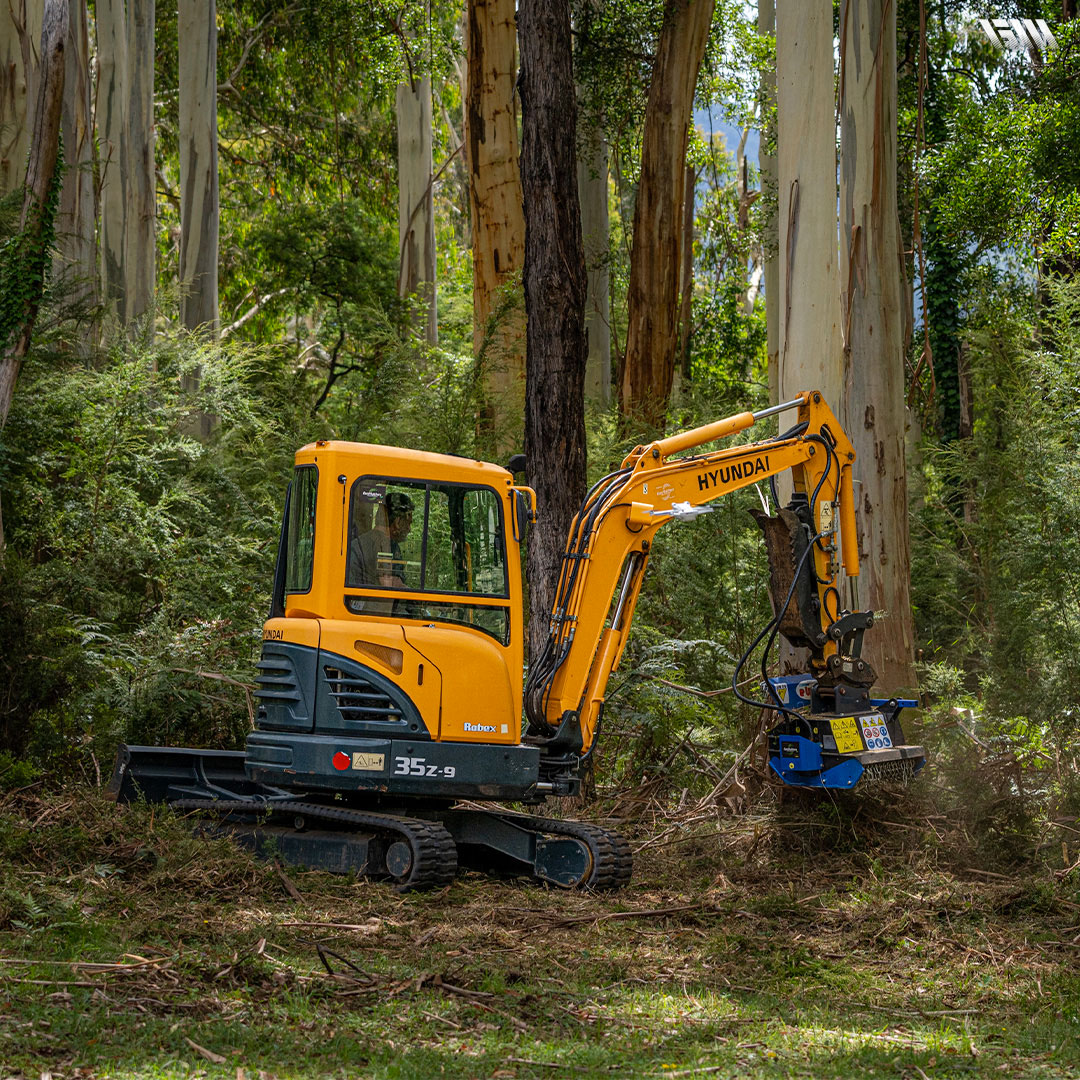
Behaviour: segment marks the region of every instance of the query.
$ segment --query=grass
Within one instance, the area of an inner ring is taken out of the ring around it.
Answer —
[[[220,1078],[637,1077],[1080,1077],[1080,883],[1071,875],[1031,866],[1018,873],[981,870],[943,844],[942,828],[891,805],[878,816],[785,812],[687,825],[638,830],[636,883],[620,895],[592,897],[466,875],[438,894],[399,896],[384,885],[289,869],[287,878],[303,899],[295,901],[279,871],[221,841],[196,840],[171,814],[109,804],[93,791],[72,789],[45,797],[19,792],[0,803],[0,1078],[108,1080]]]

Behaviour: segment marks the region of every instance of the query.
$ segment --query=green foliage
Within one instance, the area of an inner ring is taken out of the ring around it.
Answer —
[[[1036,69],[1024,58],[1024,67],[1005,79],[998,91],[980,98],[958,99],[952,112],[948,141],[941,145],[931,159],[931,177],[942,194],[939,212],[943,228],[977,248],[1035,242],[1043,260],[1073,259],[1080,244],[1080,167],[1075,150],[1080,138],[1080,31],[1075,22],[1060,22],[1054,30],[1060,48],[1049,51]]]
[[[313,408],[320,407],[336,381],[344,375],[357,374],[359,384],[369,392],[386,357],[400,342],[405,310],[397,295],[396,281],[398,260],[393,230],[367,212],[354,200],[321,204],[297,204],[276,209],[249,232],[248,243],[266,269],[262,282],[275,298],[264,310],[303,313],[310,324],[302,357],[309,370],[325,371],[325,386]],[[303,339],[301,317],[293,316],[294,332],[298,348]]]
[[[1047,805],[1076,806],[1077,717],[1080,706],[1080,597],[1072,573],[1080,558],[1075,523],[1080,515],[1076,453],[1076,418],[1080,413],[1080,293],[1075,282],[1050,285],[1051,307],[1040,306],[1041,337],[1033,337],[1036,299],[985,275],[969,316],[965,345],[976,407],[973,435],[928,452],[914,534],[913,595],[921,631],[936,662],[947,661],[963,670],[938,696],[951,707],[970,712],[972,737],[959,727],[940,748],[947,768],[979,772],[994,755],[1016,766],[980,786],[993,793],[994,811],[986,820],[1021,818],[988,828],[1003,850],[1015,845],[1007,837],[1030,830],[1032,807],[1021,796],[1037,796]],[[931,668],[931,687],[940,680],[940,668]]]
[[[236,741],[248,718],[243,691],[227,679],[247,684],[258,643],[256,631],[267,606],[280,506],[295,446],[302,440],[278,354],[241,347],[214,349],[192,338],[162,339],[150,354],[121,342],[95,365],[48,364],[31,356],[4,436],[1,476],[9,550],[0,587],[0,652],[7,702],[0,737],[8,748],[72,766],[95,740],[166,741],[177,732],[200,742]],[[194,436],[200,414],[219,417],[216,433],[205,443]],[[202,371],[197,395],[184,390],[195,370]]]

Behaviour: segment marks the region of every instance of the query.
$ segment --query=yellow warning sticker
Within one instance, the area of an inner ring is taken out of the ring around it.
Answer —
[[[352,769],[363,771],[382,771],[384,768],[385,758],[383,754],[379,753],[358,753],[352,754]]]
[[[832,731],[836,742],[838,752],[843,753],[857,752],[863,750],[863,744],[853,717],[841,717],[831,720]]]

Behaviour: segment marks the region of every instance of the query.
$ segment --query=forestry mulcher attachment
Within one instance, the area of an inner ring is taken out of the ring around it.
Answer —
[[[519,548],[535,512],[535,494],[499,465],[376,445],[324,440],[300,449],[286,501],[273,592],[256,679],[257,719],[243,752],[125,746],[120,749],[111,788],[119,800],[165,801],[181,812],[201,812],[257,849],[268,843],[286,860],[335,871],[362,871],[412,889],[443,885],[463,866],[494,873],[521,874],[565,887],[618,888],[631,879],[631,850],[620,835],[599,826],[476,807],[479,801],[509,800],[529,804],[579,792],[600,732],[606,687],[623,654],[655,533],[671,520],[691,520],[721,496],[791,470],[794,495],[776,517],[759,514],[770,556],[775,617],[758,640],[780,634],[810,651],[810,671],[798,679],[765,680],[766,707],[776,716],[769,738],[770,766],[787,785],[850,789],[864,777],[910,776],[925,763],[924,749],[906,744],[898,718],[905,701],[870,699],[874,673],[859,651],[873,613],[841,610],[839,573],[858,574],[852,479],[854,448],[818,392],[757,412],[746,412],[633,449],[620,468],[593,485],[570,528],[545,645],[523,681],[523,617]],[[704,445],[748,429],[762,418],[797,410],[795,425],[778,437],[687,455]]]

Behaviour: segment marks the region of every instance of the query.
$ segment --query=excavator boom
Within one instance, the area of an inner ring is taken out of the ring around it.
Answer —
[[[527,716],[537,734],[562,733],[562,742],[577,742],[572,730],[577,727],[583,752],[592,747],[608,680],[622,656],[655,533],[669,522],[690,519],[720,497],[790,470],[795,492],[806,496],[817,538],[812,557],[819,625],[813,629],[823,662],[837,651],[837,642],[828,638],[829,610],[839,615],[838,575],[841,563],[850,578],[859,572],[851,478],[854,448],[818,392],[807,392],[788,402],[756,413],[746,412],[636,448],[617,470],[594,488],[571,527],[544,657],[531,673],[526,693]],[[685,457],[674,456],[741,432],[769,416],[797,410],[797,423],[787,434]]]

